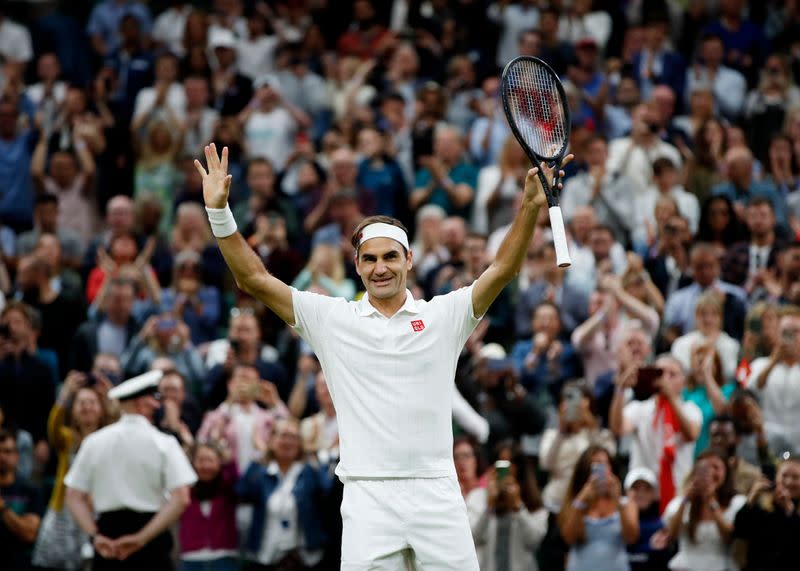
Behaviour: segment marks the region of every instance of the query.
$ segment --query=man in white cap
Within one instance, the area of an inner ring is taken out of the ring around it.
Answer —
[[[472,285],[426,301],[415,300],[405,284],[413,263],[406,230],[398,220],[383,216],[365,218],[352,235],[356,268],[368,293],[355,302],[294,290],[267,272],[260,259],[238,232],[227,202],[231,178],[227,173],[228,148],[219,156],[214,144],[205,148],[208,172],[195,160],[203,179],[204,198],[212,228],[224,257],[240,287],[264,303],[311,344],[320,362],[337,412],[340,440],[340,460],[336,473],[344,483],[342,556],[341,569],[346,571],[371,569],[402,570],[408,565],[423,569],[478,571],[478,563],[465,506],[455,472],[452,451],[452,389],[457,361],[465,342],[498,294],[520,270],[540,209],[546,202],[535,168],[529,171],[519,212],[493,263]]]
[[[160,407],[157,390],[163,372],[152,371],[126,381],[108,392],[109,399],[119,399],[122,416],[119,421],[88,436],[83,442],[64,480],[67,487],[66,504],[81,529],[88,534],[95,551],[93,570],[172,570],[171,554],[172,540],[168,528],[178,519],[190,502],[190,487],[198,478],[176,439],[161,432],[152,425],[153,414]]]

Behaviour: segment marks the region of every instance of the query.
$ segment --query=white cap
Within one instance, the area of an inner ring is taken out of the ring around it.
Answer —
[[[232,49],[237,49],[237,41],[232,31],[224,28],[215,27],[210,30],[208,41],[208,45],[210,49],[214,49],[220,47]]]
[[[489,343],[481,348],[479,351],[479,357],[481,358],[493,360],[501,360],[506,358],[507,354],[503,347],[497,343]]]
[[[658,482],[655,474],[651,469],[644,467],[638,467],[629,471],[626,476],[624,482],[624,486],[625,490],[630,489],[636,482],[641,481],[645,482],[651,485],[653,488],[658,489]]]
[[[160,370],[153,370],[127,380],[108,391],[108,398],[123,401],[136,398],[157,392],[159,383],[164,373]]]
[[[279,78],[275,74],[271,73],[267,73],[259,76],[253,81],[253,88],[256,89],[267,86],[271,88],[275,91],[279,93],[281,92],[281,83]]]

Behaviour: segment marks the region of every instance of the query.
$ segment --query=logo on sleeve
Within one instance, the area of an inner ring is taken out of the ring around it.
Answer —
[[[413,331],[417,332],[422,331],[425,327],[425,323],[421,320],[414,320],[410,322],[413,329]]]

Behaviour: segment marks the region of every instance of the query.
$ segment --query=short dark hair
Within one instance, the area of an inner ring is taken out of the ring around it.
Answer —
[[[589,234],[591,234],[598,231],[602,232],[606,232],[613,240],[615,240],[615,236],[614,232],[611,227],[605,224],[599,223],[596,224],[590,229]]]
[[[653,162],[652,167],[653,172],[654,176],[659,176],[668,170],[677,171],[677,167],[674,162],[670,159],[666,157],[660,157]]]
[[[764,196],[757,196],[750,199],[747,204],[747,207],[760,206],[764,205],[769,206],[770,210],[774,212],[774,205],[772,201],[768,198]]]
[[[4,442],[9,439],[13,441],[16,449],[17,440],[16,433],[10,430],[5,429],[0,427],[0,443]]]
[[[721,424],[728,423],[733,424],[737,429],[735,419],[729,414],[726,413],[724,414],[715,415],[709,423],[709,427],[713,423],[723,423]]]
[[[356,227],[351,237],[351,244],[356,251],[358,252],[361,236],[365,227],[375,223],[383,223],[399,227],[408,237],[408,231],[404,224],[395,218],[383,215],[368,216]],[[403,247],[404,255],[408,253],[405,247]]]

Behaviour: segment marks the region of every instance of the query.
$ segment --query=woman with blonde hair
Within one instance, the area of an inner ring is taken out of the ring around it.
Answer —
[[[308,263],[293,282],[291,286],[301,291],[315,291],[331,297],[342,297],[348,300],[352,300],[356,292],[356,288],[352,280],[346,277],[343,257],[340,247],[322,243],[315,246],[312,252]]]
[[[476,232],[488,235],[498,228],[510,223],[513,218],[515,197],[523,187],[526,174],[530,166],[529,160],[513,136],[509,135],[502,148],[496,164],[490,164],[479,170],[476,195],[473,205],[472,220],[472,229]]]
[[[32,558],[33,564],[38,568],[54,568],[70,570],[83,568],[83,546],[89,542],[89,538],[80,528],[64,505],[65,487],[63,480],[75,455],[83,440],[108,422],[107,402],[102,393],[112,385],[107,379],[72,371],[65,380],[56,402],[51,410],[48,422],[48,438],[56,454],[57,466],[53,490],[47,512],[42,521]]]
[[[151,122],[143,128],[143,132],[139,143],[139,157],[135,167],[134,182],[134,197],[138,197],[145,193],[149,193],[155,196],[161,204],[164,214],[161,219],[160,228],[162,232],[169,233],[172,223],[173,197],[180,182],[180,172],[176,165],[177,154],[181,147],[181,141],[180,130],[176,121],[158,120]]]
[[[326,466],[304,462],[298,421],[294,417],[277,420],[274,426],[263,463],[253,462],[236,485],[236,490],[242,501],[253,504],[252,522],[245,541],[246,559],[253,564],[253,569],[300,569],[317,565],[322,559],[326,536],[321,524],[320,497],[331,491],[332,479]]]

